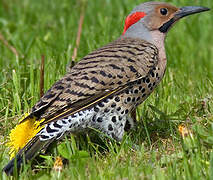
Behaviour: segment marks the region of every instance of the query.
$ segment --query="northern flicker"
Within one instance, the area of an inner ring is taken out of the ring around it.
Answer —
[[[193,6],[178,8],[169,4],[160,2],[146,2],[136,7],[126,18],[123,34],[118,39],[107,45],[94,51],[86,56],[75,65],[64,77],[54,84],[38,102],[33,107],[29,115],[22,120],[17,127],[23,131],[28,131],[34,128],[36,133],[26,139],[26,143],[13,149],[18,152],[15,157],[2,169],[8,174],[13,174],[14,166],[14,161],[17,161],[17,168],[19,169],[24,160],[29,160],[35,156],[40,150],[47,146],[52,142],[61,138],[64,134],[69,133],[84,132],[89,129],[96,129],[110,137],[118,141],[122,140],[125,130],[133,127],[135,123],[133,119],[128,114],[145,100],[159,83],[164,75],[166,67],[166,55],[164,45],[164,41],[167,33],[174,23],[185,16],[209,10],[207,7],[197,7]],[[15,142],[17,135],[14,129],[13,135],[11,144],[16,145]],[[29,124],[24,127],[24,123]]]

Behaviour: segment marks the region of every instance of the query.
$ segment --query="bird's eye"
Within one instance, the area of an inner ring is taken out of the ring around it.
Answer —
[[[168,11],[168,9],[166,8],[162,8],[161,7],[160,12],[162,15],[167,15]]]

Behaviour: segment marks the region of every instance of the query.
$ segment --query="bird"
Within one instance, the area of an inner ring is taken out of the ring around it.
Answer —
[[[120,37],[112,42],[90,53],[83,58],[68,72],[50,88],[32,108],[29,114],[27,114],[22,118],[17,126],[11,131],[9,145],[14,156],[2,170],[8,175],[13,175],[15,166],[19,169],[25,161],[28,161],[35,157],[41,150],[47,147],[53,142],[63,138],[65,134],[70,133],[86,132],[88,130],[96,130],[110,138],[114,139],[118,142],[122,140],[125,131],[133,128],[137,122],[129,115],[137,106],[146,100],[160,82],[165,74],[167,61],[164,43],[168,32],[174,24],[182,18],[186,16],[210,10],[209,8],[198,6],[186,6],[179,8],[164,2],[152,2],[143,3],[135,7],[126,18],[123,32]],[[25,133],[23,136],[19,133]]]

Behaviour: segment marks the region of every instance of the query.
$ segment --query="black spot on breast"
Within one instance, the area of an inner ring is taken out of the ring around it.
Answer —
[[[111,131],[113,131],[113,128],[111,124],[108,125],[108,130]]]
[[[111,106],[112,108],[116,107],[116,103],[112,103]]]
[[[121,101],[120,100],[120,99],[117,95],[115,98],[116,103],[117,102]]]
[[[148,77],[146,80],[146,83],[150,83],[150,79]]]
[[[96,121],[96,117],[95,114],[92,118],[92,121],[95,122]]]
[[[154,78],[154,74],[155,75],[153,71],[151,73],[152,78],[153,76]]]
[[[131,97],[128,97],[127,100],[129,103],[131,101]]]
[[[143,94],[145,92],[145,88],[144,87],[141,91]]]
[[[127,91],[124,93],[129,94],[129,90],[125,90]]]
[[[146,77],[142,78],[143,83],[147,82],[146,81],[146,78],[144,78]]]
[[[104,103],[108,103],[109,101],[108,97],[107,99],[106,97],[103,101]]]
[[[135,89],[134,92],[136,94],[139,92],[138,89]]]
[[[120,111],[121,109],[121,107],[119,107],[118,106],[117,111]]]
[[[107,108],[103,110],[105,111],[103,112],[107,113],[111,110]]]
[[[95,112],[99,112],[99,108],[95,106],[94,109]]]
[[[103,102],[99,102],[98,105],[100,107],[104,107],[104,106]]]
[[[113,96],[111,94],[108,98],[112,100],[113,98]]]
[[[116,116],[113,116],[112,118],[112,122],[114,122],[115,124],[116,120]]]
[[[104,120],[100,117],[98,117],[97,120],[97,122],[102,122]]]

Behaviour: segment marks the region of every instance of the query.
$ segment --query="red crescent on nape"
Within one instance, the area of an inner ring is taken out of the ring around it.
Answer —
[[[142,18],[147,15],[144,13],[146,12],[136,12],[128,16],[127,17],[125,21],[125,24],[123,34],[124,35],[128,28],[137,22]]]

